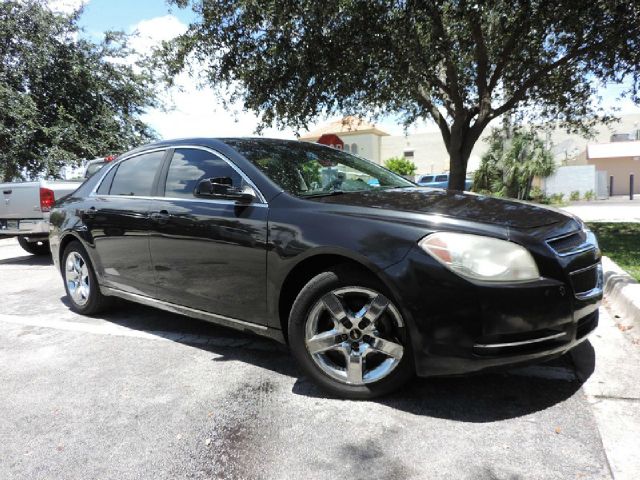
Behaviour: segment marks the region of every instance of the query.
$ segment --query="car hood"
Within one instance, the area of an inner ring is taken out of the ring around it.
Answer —
[[[344,194],[313,198],[313,200],[325,203],[348,205],[418,213],[443,215],[449,217],[519,229],[526,229],[552,225],[559,223],[575,222],[571,216],[556,210],[519,201],[507,200],[486,196],[439,189],[423,188],[404,188],[400,189],[378,190],[359,192],[349,192]]]

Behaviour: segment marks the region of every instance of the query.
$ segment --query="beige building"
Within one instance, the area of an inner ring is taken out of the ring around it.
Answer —
[[[440,133],[436,131],[403,135],[390,135],[372,124],[356,117],[348,116],[340,120],[328,123],[301,136],[299,140],[316,142],[324,135],[337,135],[343,144],[338,147],[371,160],[379,164],[392,157],[404,157],[413,161],[417,166],[417,175],[449,172],[449,157]],[[614,193],[624,189],[624,181],[620,175],[626,175],[626,193],[628,193],[629,172],[623,174],[624,170],[630,168],[629,159],[639,155],[635,154],[619,157],[622,152],[614,149],[633,147],[613,147],[612,157],[603,157],[595,143],[588,148],[596,147],[592,158],[588,162],[586,149],[588,141],[580,136],[568,134],[560,128],[556,128],[547,134],[546,140],[558,165],[584,165],[591,163],[598,165],[596,170],[607,170],[607,165],[614,176]],[[482,156],[488,148],[487,138],[490,132],[489,127],[475,145],[468,162],[468,172],[476,171]],[[613,128],[619,132],[638,131],[640,124],[640,115],[623,115]],[[612,128],[603,125],[598,128],[592,141],[600,144],[611,138],[633,138],[628,135],[615,134]],[[616,145],[636,143],[640,142],[618,141],[606,145]],[[640,174],[636,174],[636,181],[639,181]]]
[[[337,135],[344,145],[330,145],[338,148],[343,149],[347,152],[353,153],[368,159],[377,163],[381,163],[381,159],[382,139],[390,135],[379,129],[374,125],[363,120],[352,116],[347,116],[342,119],[329,123],[306,134],[300,136],[300,141],[317,142],[322,136]]]
[[[342,119],[326,124],[299,137],[303,141],[316,142],[322,137],[338,136],[343,143],[336,145],[329,143],[330,145],[361,156],[379,164],[392,157],[404,157],[413,161],[418,167],[417,174],[440,173],[449,171],[449,157],[439,132],[407,135],[390,135],[368,122],[353,116],[347,116]],[[472,155],[470,170],[474,170],[479,161],[478,155]]]
[[[585,165],[595,165],[596,170],[606,172],[607,178],[613,177],[613,195],[625,195],[629,194],[630,188],[630,175],[634,174],[634,183],[633,188],[635,193],[640,193],[640,141],[619,141],[610,143],[593,144],[587,145],[586,155],[582,156]]]

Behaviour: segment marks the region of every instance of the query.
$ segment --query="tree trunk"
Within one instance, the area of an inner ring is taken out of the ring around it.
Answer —
[[[444,137],[450,160],[449,189],[463,191],[465,186],[466,177],[468,162],[473,147],[479,138],[488,120],[486,117],[478,118],[474,124],[470,126],[471,118],[471,114],[467,114],[459,118],[455,119],[451,127],[448,145]]]
[[[458,152],[452,151],[449,153],[450,161],[450,168],[448,188],[452,190],[464,190],[466,178],[467,165],[469,157],[469,155],[464,156],[463,152]]]

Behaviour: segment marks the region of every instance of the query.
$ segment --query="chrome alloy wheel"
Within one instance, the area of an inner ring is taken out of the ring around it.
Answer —
[[[73,300],[77,305],[82,306],[88,302],[91,288],[88,266],[82,256],[77,251],[73,251],[67,256],[65,270],[65,278],[68,291]]]
[[[305,326],[305,345],[314,362],[324,373],[337,380],[350,385],[361,385],[378,381],[389,375],[399,364],[405,351],[399,334],[404,325],[399,311],[385,296],[371,289],[359,287],[344,287],[332,291],[323,296],[311,309]]]

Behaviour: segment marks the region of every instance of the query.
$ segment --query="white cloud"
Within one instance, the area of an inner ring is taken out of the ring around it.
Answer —
[[[149,111],[142,119],[158,132],[161,138],[167,139],[172,138],[206,136],[212,137],[235,136],[253,136],[259,123],[257,116],[249,112],[243,112],[241,104],[234,104],[229,111],[223,107],[221,98],[209,88],[198,88],[196,79],[190,77],[186,74],[180,74],[176,80],[176,87],[169,90],[162,95],[168,104],[175,107],[167,113],[157,109]],[[147,53],[154,47],[159,46],[162,41],[171,39],[187,30],[187,26],[172,14],[145,20],[132,26],[130,30],[139,34],[131,42],[131,46],[140,53]],[[290,130],[265,129],[261,135],[266,136],[284,138],[294,138],[294,132]],[[198,66],[194,66],[193,71],[198,72]]]
[[[173,15],[168,14],[164,16],[141,21],[130,27],[130,31],[136,35],[131,42],[131,47],[140,52],[146,52],[155,47],[159,46],[162,41],[169,40],[183,33],[187,30],[187,26]]]
[[[89,0],[48,0],[47,4],[52,11],[58,13],[69,14],[74,12],[89,3]]]

